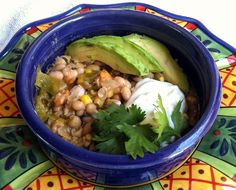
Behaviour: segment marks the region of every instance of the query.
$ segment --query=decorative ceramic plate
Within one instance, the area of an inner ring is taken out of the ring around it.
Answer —
[[[197,149],[189,160],[181,167],[168,176],[154,183],[134,189],[155,190],[236,190],[236,49],[227,44],[208,31],[206,27],[197,20],[172,14],[149,5],[138,3],[123,3],[125,4],[105,5],[80,5],[62,14],[46,19],[34,22],[25,26],[19,31],[15,35],[4,50],[0,54],[0,189],[7,190],[13,189],[18,190],[22,189],[31,190],[107,190],[107,188],[97,187],[80,181],[66,174],[54,165],[43,153],[39,147],[36,139],[27,126],[22,118],[18,109],[15,97],[14,86],[15,73],[18,63],[28,46],[47,29],[57,22],[69,16],[99,9],[115,8],[130,9],[136,11],[141,11],[167,19],[186,29],[194,35],[204,44],[211,54],[219,70],[221,76],[223,88],[221,106],[217,119],[209,132],[202,140]]]

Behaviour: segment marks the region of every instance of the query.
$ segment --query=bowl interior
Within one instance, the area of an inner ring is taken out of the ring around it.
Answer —
[[[39,64],[44,72],[53,62],[56,57],[63,54],[66,46],[73,41],[80,38],[101,35],[117,35],[121,36],[133,33],[145,34],[164,43],[169,49],[174,58],[178,59],[179,63],[196,89],[199,97],[201,115],[208,114],[204,111],[209,108],[214,100],[213,94],[216,88],[215,83],[218,79],[216,75],[216,70],[212,59],[205,48],[196,38],[180,27],[170,22],[158,17],[144,13],[126,10],[107,10],[105,11],[94,11],[63,20],[41,35],[31,46],[24,56],[18,69],[17,78],[25,86],[23,90],[19,88],[20,82],[16,84],[17,89],[19,89],[18,96],[18,100],[21,111],[26,119],[40,138],[45,139],[39,133],[38,129],[31,125],[35,125],[39,120],[35,119],[31,122],[32,118],[36,117],[35,113],[30,113],[33,109],[34,95],[35,90],[34,85],[36,74],[36,69]],[[184,138],[190,140],[184,146],[190,146],[201,138],[203,134],[199,136],[190,139],[191,134],[189,134]],[[162,156],[170,154],[169,150],[168,150],[162,152]],[[31,118],[28,118],[26,111],[29,113]],[[202,127],[200,122],[197,127],[198,128]],[[47,130],[46,127],[41,131]],[[220,103],[217,101],[216,106]],[[19,97],[23,95],[24,93],[24,97]],[[38,125],[42,126],[42,124],[37,124]],[[27,106],[31,109],[26,108]]]
[[[52,30],[48,32],[46,39],[39,42],[35,48],[34,55],[31,60],[35,64],[31,64],[29,69],[31,74],[33,73],[33,77],[30,77],[30,91],[29,91],[32,102],[33,102],[33,98],[32,94],[35,77],[35,67],[39,64],[44,72],[54,61],[56,57],[63,54],[67,45],[77,39],[85,37],[91,37],[99,35],[115,35],[122,36],[134,33],[144,34],[160,41],[166,45],[175,59],[178,59],[178,63],[182,66],[183,70],[187,73],[189,79],[197,90],[200,100],[199,99],[201,111],[202,113],[208,102],[211,87],[209,88],[210,80],[208,76],[212,74],[206,63],[206,57],[203,55],[201,50],[196,48],[196,46],[188,36],[172,26],[171,23],[166,22],[162,19],[148,20],[144,18],[136,18],[130,13],[129,17],[125,14],[107,16],[96,10],[95,13],[88,16],[81,16],[81,19],[73,19],[65,24],[55,26]],[[134,11],[126,11],[130,12]]]

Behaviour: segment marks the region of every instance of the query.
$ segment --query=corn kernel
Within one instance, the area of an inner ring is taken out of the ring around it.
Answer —
[[[109,89],[107,92],[107,97],[110,98],[114,95],[114,90],[113,89]]]
[[[85,71],[86,74],[91,74],[92,73],[92,69],[90,68],[86,68]]]
[[[162,76],[158,79],[163,82],[164,81],[165,81],[164,77]]]
[[[90,96],[86,94],[84,96],[83,94],[80,98],[81,101],[86,105],[93,102],[92,101],[92,100]]]
[[[165,79],[163,73],[155,73],[154,78],[157,80],[161,81],[165,81]]]
[[[105,101],[105,100],[102,99],[98,97],[97,96],[94,100],[94,102],[97,106],[101,108],[103,105]]]

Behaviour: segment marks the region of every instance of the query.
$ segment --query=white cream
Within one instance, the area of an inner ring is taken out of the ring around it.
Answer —
[[[183,113],[186,108],[186,104],[185,97],[183,93],[179,88],[179,87],[170,83],[166,82],[158,81],[153,79],[147,78],[145,78],[137,83],[134,89],[130,98],[126,104],[126,108],[133,104],[137,105],[139,107],[144,111],[146,112],[146,117],[144,121],[142,123],[144,124],[149,123],[150,115],[154,110],[155,113],[155,106],[157,103],[158,95],[160,95],[162,100],[163,105],[166,111],[166,112],[170,126],[170,127],[174,128],[174,125],[171,118],[171,115],[175,107],[179,101],[183,101],[182,102],[180,110]]]

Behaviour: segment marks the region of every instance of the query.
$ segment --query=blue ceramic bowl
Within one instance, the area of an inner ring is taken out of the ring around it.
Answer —
[[[127,10],[108,9],[105,11],[94,11],[86,13],[63,20],[49,29],[44,33],[35,41],[24,55],[18,68],[16,79],[16,93],[18,105],[23,116],[32,130],[38,138],[42,148],[51,160],[58,166],[62,168],[67,172],[76,177],[90,183],[108,186],[124,187],[140,185],[153,181],[171,172],[181,165],[192,153],[201,139],[206,133],[212,125],[216,117],[220,103],[221,95],[221,84],[219,74],[214,62],[211,56],[203,45],[191,34],[177,25],[158,17],[146,13]],[[126,35],[131,33],[138,33],[147,35],[160,41],[167,45],[174,57],[178,58],[184,70],[195,87],[200,98],[200,108],[201,116],[195,127],[177,141],[167,147],[161,149],[154,154],[147,154],[142,158],[134,160],[125,155],[111,155],[92,152],[75,146],[65,141],[50,131],[38,117],[35,112],[34,107],[34,85],[36,74],[36,69],[38,65],[45,71],[58,55],[62,55],[67,45],[78,38],[100,35]]]

